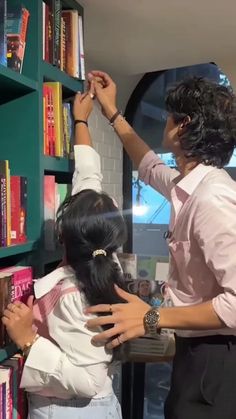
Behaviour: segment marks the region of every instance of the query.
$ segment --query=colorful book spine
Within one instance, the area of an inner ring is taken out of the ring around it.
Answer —
[[[56,249],[55,242],[55,218],[56,196],[56,189],[55,176],[51,175],[45,175],[44,178],[44,236],[45,250],[52,251]]]
[[[20,5],[9,2],[7,12],[7,65],[14,70],[21,73],[22,71],[24,57],[29,17],[30,15],[28,10]]]
[[[23,177],[17,176],[11,176],[10,180],[11,186],[11,206],[10,204],[11,210],[11,244],[18,244],[26,242],[26,224],[27,190],[27,179]]]
[[[61,0],[53,0],[53,18],[54,16],[53,23],[53,41],[54,39],[53,46],[53,65],[54,65],[60,68],[61,50]]]
[[[6,28],[7,8],[7,0],[1,0],[0,3],[0,64],[6,66],[7,64],[7,45]]]
[[[0,179],[1,205],[0,203],[1,209],[1,246],[7,246],[11,244],[11,211],[10,204],[11,206],[10,189],[10,177],[9,160],[2,160],[0,163]]]
[[[57,82],[47,82],[43,84],[53,89],[52,90],[52,95],[53,111],[54,121],[55,133],[55,137],[53,134],[53,138],[55,138],[55,156],[59,157],[63,157],[63,121],[62,100],[62,87],[61,83]]]
[[[65,21],[65,38],[66,60],[66,71],[70,76],[79,78],[79,53],[78,55],[79,49],[79,18],[77,10],[62,10],[62,16]]]
[[[12,392],[12,368],[8,367],[5,367],[1,365],[0,368],[0,380],[1,384],[5,384],[5,391],[3,395],[3,400],[2,409],[4,412],[4,416],[3,414],[4,419],[12,419],[12,396],[11,398]]]

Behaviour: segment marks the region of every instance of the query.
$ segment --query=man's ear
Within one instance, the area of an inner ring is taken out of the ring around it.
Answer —
[[[178,126],[178,136],[180,137],[186,132],[187,128],[187,127],[191,121],[191,120],[190,116],[187,115],[181,122]]]

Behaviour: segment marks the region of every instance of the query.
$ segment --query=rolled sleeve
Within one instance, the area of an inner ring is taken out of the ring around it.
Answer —
[[[215,288],[217,294],[212,300],[213,308],[220,319],[224,322],[227,327],[234,329],[236,328],[236,266],[235,262],[236,246],[236,218],[235,216],[236,202],[233,202],[232,197],[222,196],[220,194],[217,196],[210,196],[201,203],[195,223],[195,231],[196,237],[201,248],[207,265],[213,273],[217,282]]]
[[[176,184],[172,181],[180,175],[178,171],[167,166],[153,151],[149,151],[143,158],[140,164],[138,169],[139,177],[144,183],[151,186],[159,192],[169,200],[172,198],[170,194],[171,190]]]
[[[74,145],[75,170],[73,175],[72,184],[72,193],[73,195],[86,189],[91,189],[101,193],[102,187],[102,179],[103,179],[101,171],[101,160],[99,155],[92,147],[85,145]]]

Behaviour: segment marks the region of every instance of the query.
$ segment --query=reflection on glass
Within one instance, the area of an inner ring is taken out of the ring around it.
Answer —
[[[161,363],[159,364],[146,364],[145,381],[146,382],[144,398],[144,419],[164,419],[164,412],[163,414],[164,407],[164,403],[168,393],[170,385],[171,364],[165,363]]]

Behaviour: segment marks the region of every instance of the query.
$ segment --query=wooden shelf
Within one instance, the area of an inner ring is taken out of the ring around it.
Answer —
[[[0,65],[0,87],[1,91],[0,100],[0,104],[6,103],[14,99],[18,98],[38,89],[38,84],[37,82],[2,65]]]
[[[34,250],[35,244],[35,242],[33,241],[28,241],[28,242],[23,244],[17,245],[13,245],[4,247],[0,247],[0,259],[3,258],[14,255],[18,254],[22,254]]]
[[[43,160],[44,166],[43,164],[44,170],[44,171],[49,172],[64,172],[69,173],[67,172],[72,172],[73,170],[74,161],[66,158],[56,157],[44,156]]]
[[[83,81],[70,77],[70,76],[56,67],[44,61],[43,61],[42,65],[42,69],[44,81],[55,81],[60,82],[63,86],[63,98],[66,99],[70,98],[70,97],[74,96],[75,93],[79,91],[83,92]]]
[[[19,352],[19,350],[15,344],[12,344],[3,348],[0,348],[0,362],[2,362],[11,357],[18,352]]]

